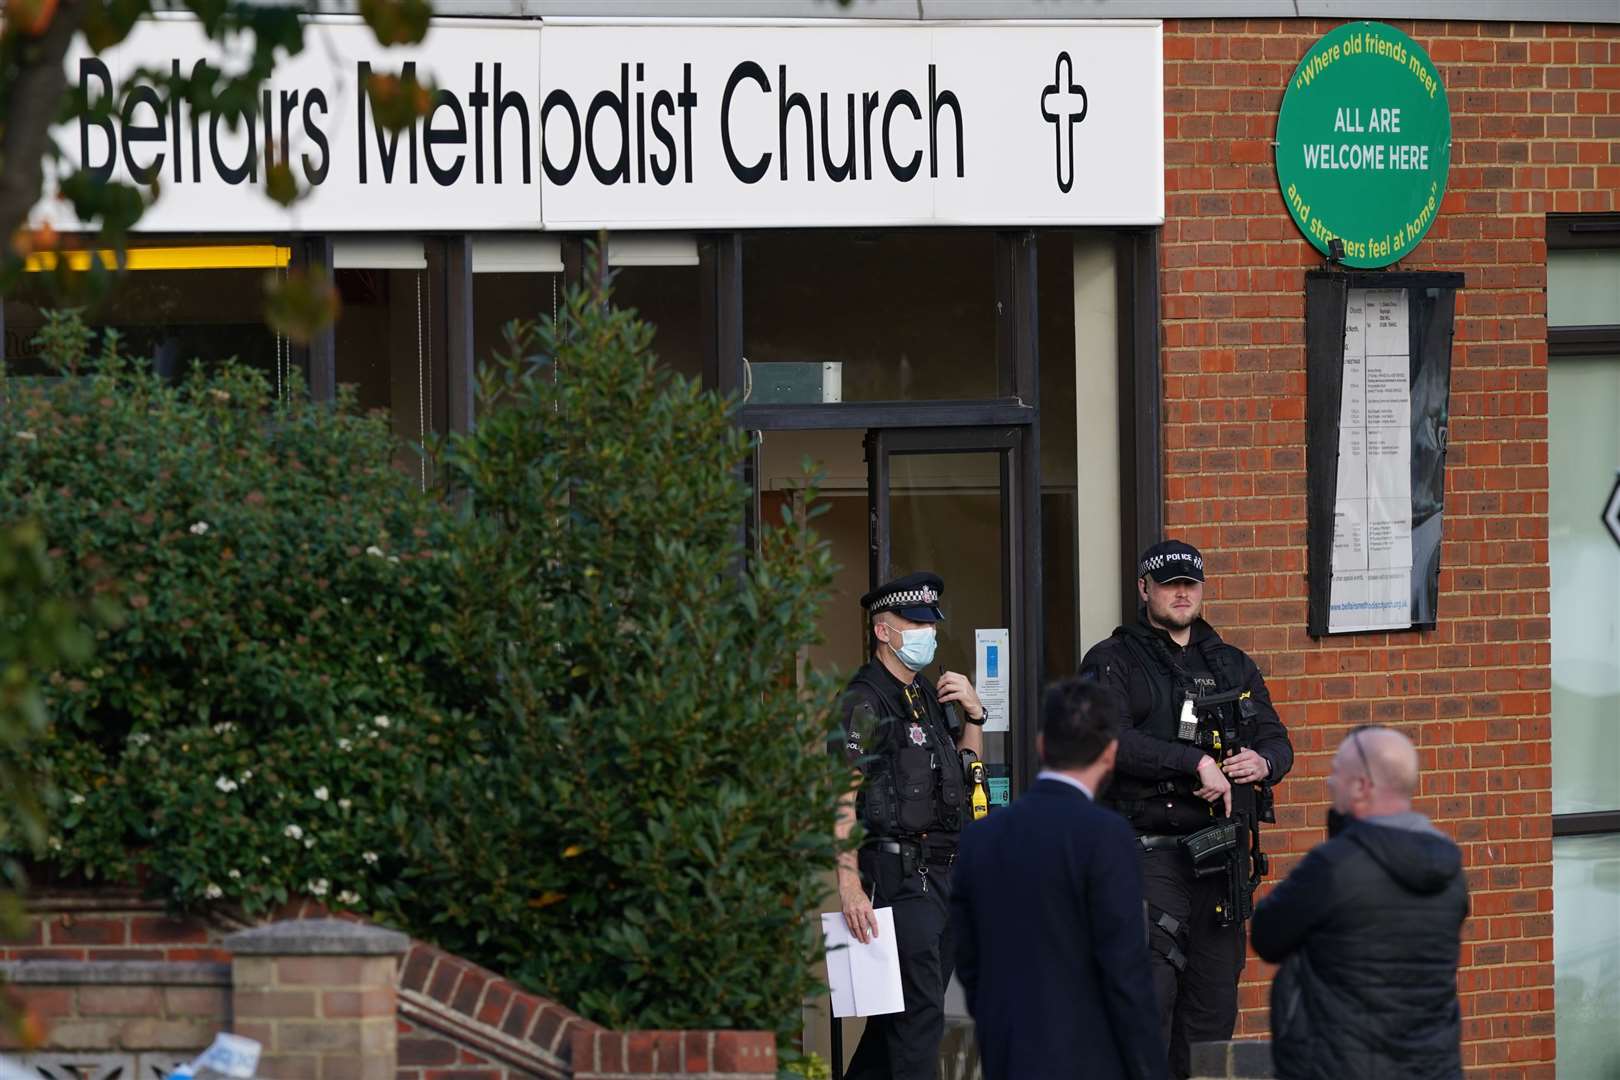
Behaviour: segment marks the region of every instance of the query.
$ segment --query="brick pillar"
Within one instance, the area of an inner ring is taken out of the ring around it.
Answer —
[[[396,969],[410,942],[404,934],[346,920],[320,919],[274,923],[229,935],[223,944],[232,954],[234,1031],[264,1044],[259,1074],[283,1080],[394,1080],[396,1069]]]

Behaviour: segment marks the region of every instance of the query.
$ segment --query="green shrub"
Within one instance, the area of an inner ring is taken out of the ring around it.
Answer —
[[[323,881],[332,897],[387,878],[363,853],[384,850],[400,771],[389,750],[405,727],[432,728],[439,693],[455,695],[458,680],[442,649],[449,602],[443,544],[448,518],[390,463],[397,448],[382,419],[303,403],[276,403],[257,372],[228,363],[172,386],[118,354],[115,336],[89,355],[90,334],[74,315],[54,315],[41,338],[45,353],[63,374],[58,380],[10,380],[0,447],[0,521],[38,519],[72,593],[115,598],[125,613],[122,627],[104,630],[93,660],[56,671],[48,685],[52,722],[32,755],[61,793],[50,840],[57,872],[123,882],[144,875],[176,905],[229,896],[258,911]]]
[[[46,705],[38,685],[40,678],[65,663],[83,662],[92,651],[90,614],[72,598],[63,595],[36,522],[27,521],[0,529],[0,939],[16,936],[25,926],[25,916],[15,891],[26,884],[20,863],[6,852],[22,849],[38,855],[46,847],[46,821],[42,803],[43,779],[24,765],[33,742],[42,737],[47,729]],[[0,976],[0,1026],[27,1047],[38,1041],[38,1023],[5,988]],[[94,615],[110,622],[114,614],[104,607]]]
[[[480,396],[487,405],[473,434],[450,445],[445,471],[472,507],[453,552],[461,598],[454,636],[467,668],[480,672],[486,708],[466,726],[468,757],[417,770],[425,807],[406,843],[410,852],[402,895],[419,910],[442,904],[436,938],[455,951],[483,959],[612,1026],[796,1029],[812,958],[820,953],[818,874],[833,864],[831,821],[841,778],[824,751],[835,688],[816,678],[804,692],[795,685],[794,658],[816,638],[815,617],[831,580],[830,556],[807,529],[790,521],[765,531],[759,553],[744,567],[742,466],[749,450],[724,401],[661,368],[650,353],[652,327],[576,291],[557,325],[515,326],[507,354],[485,369]]]
[[[611,1026],[795,1029],[821,939],[813,916],[834,851],[831,823],[842,776],[824,749],[836,687],[794,672],[832,578],[827,550],[801,522],[768,528],[751,558],[742,535],[747,438],[731,424],[728,403],[665,371],[651,354],[652,327],[576,290],[556,325],[514,325],[508,352],[482,369],[478,428],[450,443],[441,462],[446,494],[424,497],[391,463],[398,449],[381,421],[312,405],[274,403],[255,374],[228,363],[171,388],[108,351],[90,361],[82,325],[54,319],[45,344],[70,377],[12,392],[0,441],[0,521],[38,514],[76,589],[120,598],[129,620],[104,634],[94,661],[62,670],[48,687],[56,715],[35,756],[63,793],[51,826],[55,870],[121,882],[142,876],[177,908],[223,899],[257,912],[298,893],[370,914],[509,975]]]

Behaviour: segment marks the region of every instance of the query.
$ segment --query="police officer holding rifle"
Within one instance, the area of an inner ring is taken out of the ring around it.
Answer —
[[[1226,643],[1202,617],[1205,562],[1196,547],[1169,539],[1144,551],[1138,567],[1139,617],[1087,652],[1080,673],[1114,688],[1128,703],[1127,727],[1121,732],[1114,781],[1103,798],[1129,820],[1136,831],[1142,862],[1155,987],[1172,1076],[1189,1076],[1191,1043],[1230,1039],[1236,1021],[1238,980],[1245,960],[1244,922],[1251,912],[1253,891],[1266,870],[1259,825],[1273,820],[1270,789],[1292,768],[1293,750],[1256,664],[1242,650]]]

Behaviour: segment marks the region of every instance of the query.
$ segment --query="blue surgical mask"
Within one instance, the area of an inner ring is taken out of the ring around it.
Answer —
[[[891,626],[890,646],[905,666],[914,672],[921,670],[933,661],[937,644],[935,631],[932,627],[904,630],[901,634],[901,644],[896,648],[892,643],[894,630]]]

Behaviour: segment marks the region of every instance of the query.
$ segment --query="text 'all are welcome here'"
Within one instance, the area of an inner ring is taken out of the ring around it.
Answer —
[[[1325,251],[1333,239],[1341,241],[1347,262],[1381,265],[1399,258],[1422,238],[1437,213],[1449,160],[1449,123],[1437,130],[1435,116],[1446,112],[1444,88],[1426,55],[1405,36],[1380,24],[1362,23],[1324,39],[1296,70],[1288,94],[1307,107],[1309,120],[1286,137],[1279,131],[1279,162],[1287,205],[1309,239]],[[1397,218],[1365,214],[1366,205],[1344,214],[1345,204],[1364,201],[1402,207]]]

